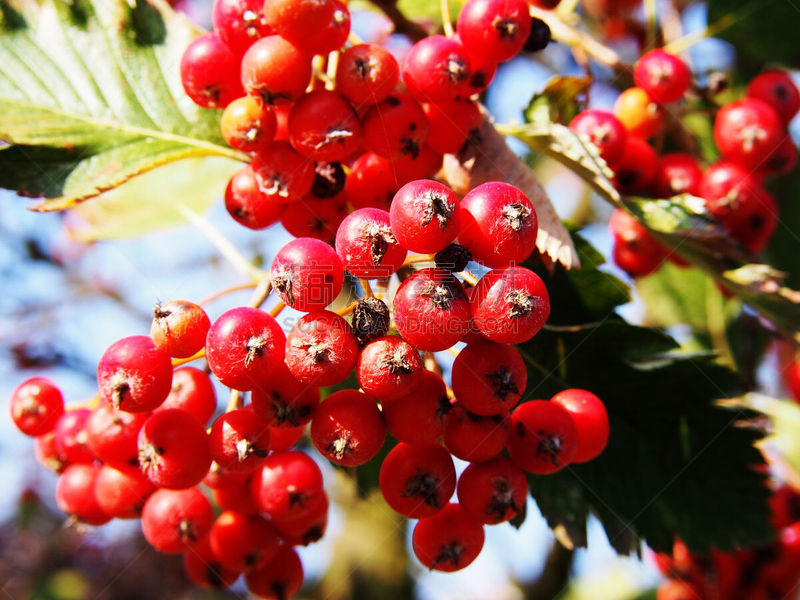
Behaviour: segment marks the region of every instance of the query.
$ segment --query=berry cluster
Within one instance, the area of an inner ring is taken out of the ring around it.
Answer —
[[[659,587],[657,600],[768,600],[772,598],[787,598],[793,596],[800,580],[800,494],[788,486],[782,486],[776,490],[770,500],[773,524],[778,534],[778,539],[770,546],[749,550],[741,550],[731,553],[713,551],[708,558],[691,554],[683,542],[676,540],[672,554],[656,554],[655,560],[658,567],[668,579]]]
[[[688,153],[676,152],[659,156],[647,140],[663,133],[670,106],[682,99],[691,85],[691,75],[687,65],[678,57],[661,50],[651,50],[638,59],[634,72],[635,86],[622,92],[615,103],[614,111],[588,110],[577,115],[570,125],[573,131],[591,141],[614,174],[614,184],[621,193],[663,198],[686,193],[704,198],[709,213],[726,229],[730,236],[751,252],[757,253],[765,248],[777,225],[778,207],[763,185],[766,178],[789,173],[797,163],[797,150],[785,128],[800,108],[800,94],[787,74],[780,71],[767,71],[754,78],[748,86],[746,97],[719,108],[714,123],[714,140],[722,158],[703,170],[698,160]],[[610,226],[614,239],[614,260],[620,267],[635,277],[654,272],[670,253],[643,228],[619,213],[612,218]]]

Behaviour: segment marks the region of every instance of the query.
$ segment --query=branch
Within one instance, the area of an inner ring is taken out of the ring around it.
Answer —
[[[554,541],[549,552],[541,575],[535,580],[527,584],[520,586],[526,600],[551,600],[559,595],[564,589],[567,584],[572,563],[574,551],[564,547],[558,541]]]
[[[371,0],[372,4],[378,8],[391,20],[394,25],[395,32],[407,35],[414,43],[428,36],[428,32],[417,23],[408,19],[397,7],[397,0]]]

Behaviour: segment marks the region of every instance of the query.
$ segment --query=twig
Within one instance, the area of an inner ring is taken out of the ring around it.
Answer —
[[[241,284],[223,289],[201,300],[199,303],[202,306],[210,303],[229,294],[254,288],[258,285],[254,282],[249,282],[247,283]]]
[[[358,280],[366,298],[370,298],[374,297],[374,293],[368,280],[363,278]]]
[[[336,311],[335,311],[338,315],[343,316],[347,315],[353,312],[359,301],[357,300],[347,306]]]
[[[271,280],[268,274],[265,272],[262,277],[248,302],[248,306],[255,308],[260,308],[266,300],[271,292],[272,288]]]
[[[406,258],[402,266],[408,266],[408,265],[426,262],[435,262],[435,258],[433,254],[412,254]]]
[[[173,368],[178,367],[193,361],[203,358],[205,355],[205,347],[191,356],[186,358],[174,359],[172,360],[172,364]]]
[[[336,86],[336,76],[338,67],[339,53],[338,51],[333,51],[328,54],[326,73],[327,78],[326,85],[326,89],[331,90],[335,90]]]
[[[283,302],[279,302],[270,312],[270,316],[274,318],[276,318],[283,310],[286,306],[287,305]]]
[[[231,389],[230,397],[225,409],[225,413],[242,408],[243,404],[243,393],[237,390]]]
[[[395,32],[407,35],[414,43],[428,36],[428,32],[418,24],[408,19],[397,7],[397,0],[371,0],[372,4],[381,10],[394,24]]]
[[[454,35],[454,31],[450,14],[449,0],[440,0],[440,7],[442,22],[443,29],[445,36],[449,38]]]

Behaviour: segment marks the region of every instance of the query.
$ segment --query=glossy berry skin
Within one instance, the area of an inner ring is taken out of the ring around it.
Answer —
[[[224,511],[216,519],[209,533],[209,541],[215,557],[224,568],[238,572],[248,572],[268,563],[277,554],[280,543],[280,539],[272,523],[260,515],[245,515],[232,511]]]
[[[291,208],[284,211],[280,222],[286,230],[296,238],[309,237],[320,240],[331,245],[335,243],[336,232],[348,212],[347,200],[344,194],[330,198],[319,198],[312,194],[308,194],[302,199],[292,204]]]
[[[157,348],[168,355],[175,358],[186,358],[192,356],[204,347],[206,335],[210,325],[209,319],[202,307],[189,301],[177,300],[161,304],[157,304],[153,311],[154,318],[151,324],[150,334]]]
[[[362,146],[362,131],[360,122],[355,112],[348,102],[337,92],[321,89],[304,94],[294,105],[289,116],[289,139],[294,149],[304,156],[317,161],[342,161],[354,153]]]
[[[12,419],[19,430],[26,435],[34,437],[44,434],[53,430],[57,421],[64,411],[64,402],[60,389],[50,380],[43,377],[33,377],[19,384],[12,393],[9,405]]]
[[[528,258],[535,248],[538,231],[538,222],[535,209],[523,192],[514,186],[503,182],[487,182],[474,188],[462,198],[460,205],[460,230],[458,236],[459,243],[469,250],[475,260],[489,267],[501,267],[513,263],[519,264]]]
[[[436,174],[441,168],[444,157],[426,144],[421,147],[416,155],[403,155],[393,160],[392,166],[397,181],[401,183],[411,182],[415,180],[428,179]]]
[[[166,400],[155,410],[157,411],[174,408],[185,410],[193,415],[205,426],[216,410],[216,393],[213,385],[208,375],[203,371],[194,367],[182,367],[174,371],[171,391]]]
[[[212,23],[215,31],[224,43],[228,45],[236,56],[242,56],[251,45],[257,40],[272,33],[270,28],[264,21],[261,11],[263,4],[263,0],[214,0],[212,14]]]
[[[156,412],[144,423],[138,437],[139,461],[143,472],[155,486],[172,489],[185,489],[200,483],[210,468],[211,460],[208,448],[208,437],[202,424],[191,414],[178,408]]]
[[[246,574],[245,581],[248,589],[257,596],[266,600],[284,600],[290,598],[296,594],[302,585],[304,575],[302,564],[295,550],[290,546],[281,546],[272,560],[261,567]]]
[[[424,103],[422,107],[429,122],[429,131],[426,142],[429,147],[440,154],[456,154],[464,145],[468,138],[476,138],[479,134],[482,121],[482,116],[477,102],[467,99],[460,99],[436,103]]]
[[[292,103],[302,96],[310,80],[311,74],[311,60],[301,48],[290,41],[278,35],[270,35],[260,39],[250,46],[241,61],[241,84],[247,94],[258,97],[267,105]]]
[[[225,109],[221,117],[220,126],[222,135],[228,145],[244,152],[254,152],[266,149],[274,138],[277,125],[274,111],[267,107],[260,98],[252,96],[243,96],[230,103]]]
[[[452,368],[452,388],[461,406],[475,414],[484,415],[501,414],[509,411],[517,404],[525,390],[527,382],[527,369],[519,353],[513,346],[488,342],[478,342],[467,346],[457,356]]]
[[[580,136],[586,136],[598,148],[600,156],[610,165],[616,163],[622,156],[624,150],[627,131],[619,119],[610,112],[597,109],[589,109],[578,114],[569,125],[570,129]]]
[[[365,463],[378,453],[386,437],[386,426],[375,399],[357,390],[340,390],[327,397],[316,412],[310,428],[311,439],[318,451],[330,461],[341,466],[357,466]]]
[[[259,509],[255,503],[250,492],[250,477],[239,484],[210,489],[213,501],[220,509],[225,510],[234,511],[243,515],[255,515],[259,513]]]
[[[349,324],[338,314],[328,311],[315,311],[307,314],[297,322],[287,337],[286,348],[286,365],[293,376],[302,382],[318,386],[334,385],[346,379],[355,366],[359,351],[358,343]]]
[[[528,5],[524,0],[468,0],[462,8],[457,21],[457,31],[461,40],[470,53],[495,62],[503,62],[515,56],[523,47],[528,37],[531,26]]]
[[[393,55],[383,47],[373,44],[358,44],[349,48],[340,56],[336,76],[336,88],[353,106],[358,107],[365,105],[376,104],[389,96],[393,91],[399,79],[399,65]]]
[[[394,336],[384,336],[369,342],[360,353],[356,365],[356,375],[360,388],[365,392],[385,402],[393,401],[414,391],[424,372],[423,364],[418,351],[400,337]]]
[[[465,97],[473,96],[485,92],[493,80],[496,74],[498,65],[497,61],[493,60],[474,54],[469,48],[465,46],[470,59],[471,75],[466,85]],[[460,39],[457,33],[452,37]]]
[[[775,110],[768,104],[755,98],[744,98],[727,105],[718,111],[714,125],[714,140],[722,155],[726,158],[748,168],[758,168],[777,147],[785,135],[783,124]]]
[[[55,497],[59,509],[85,523],[98,526],[110,521],[112,517],[103,511],[95,496],[95,488],[100,469],[99,466],[87,464],[72,464],[61,473],[56,484]]]
[[[678,57],[659,49],[654,49],[643,55],[637,62],[634,69],[634,80],[637,86],[643,89],[657,102],[661,104],[667,104],[680,100],[688,89],[691,82],[691,74],[685,62]]]
[[[469,514],[484,524],[495,524],[512,519],[520,514],[525,506],[528,486],[524,472],[508,458],[504,456],[499,456],[489,461],[471,464],[462,472],[457,485],[457,494],[460,506]]]
[[[571,462],[579,463],[587,462],[598,456],[606,446],[609,436],[609,424],[608,415],[604,404],[597,396],[586,390],[580,389],[567,389],[553,396],[550,401],[563,406],[570,414],[577,428],[578,434],[578,446]]]
[[[341,290],[344,278],[344,272],[341,261],[335,251],[328,244],[313,238],[298,238],[284,245],[274,257],[271,268],[271,279],[282,300],[289,306],[304,312],[323,309],[333,301]]]
[[[390,215],[387,211],[376,208],[363,208],[350,213],[342,222],[336,234],[336,251],[346,269],[355,277],[370,279],[389,277],[401,267],[407,255],[407,250],[399,244],[390,224]]]
[[[334,7],[332,0],[269,0],[263,4],[263,13],[265,22],[277,33],[287,39],[293,40],[301,44],[315,33],[327,25],[333,15]]]
[[[285,544],[294,546],[301,545],[305,546],[318,541],[324,536],[327,527],[329,502],[326,496],[325,501],[320,504],[313,512],[300,519],[287,520],[283,521],[276,521],[275,525]]]
[[[613,214],[609,222],[609,228],[614,239],[613,256],[615,263],[632,277],[641,277],[652,273],[658,269],[667,255],[667,251],[633,216],[618,208]]]
[[[419,104],[412,96],[402,93],[394,93],[369,109],[362,122],[365,148],[389,159],[394,159],[404,156],[415,157],[419,154],[428,132],[427,118]]]
[[[400,245],[412,251],[422,253],[435,253],[442,249],[455,239],[459,232],[460,220],[458,198],[448,186],[432,180],[416,180],[408,183],[399,189],[395,195],[389,212],[392,229]]]
[[[402,338],[417,349],[434,352],[447,349],[457,342],[468,329],[470,315],[468,301],[462,285],[454,276],[445,270],[428,268],[416,272],[406,279],[397,290],[393,303],[395,325]]]
[[[67,465],[67,460],[59,451],[56,445],[55,440],[55,431],[51,431],[34,438],[34,455],[38,463],[47,469],[55,473],[61,473]]]
[[[183,87],[188,96],[198,105],[205,108],[223,108],[244,93],[237,74],[239,68],[238,59],[217,34],[212,32],[198,37],[191,43],[182,56],[180,66],[180,73]]]
[[[299,519],[314,512],[320,503],[325,501],[321,471],[314,461],[303,452],[291,451],[274,452],[267,457],[262,465],[253,475],[251,482],[251,492],[256,503],[260,510],[278,521]]]
[[[390,451],[384,459],[380,469],[379,484],[385,500],[393,510],[409,518],[420,518],[433,515],[445,507],[455,489],[456,481],[454,464],[450,454],[441,446],[436,444],[412,445],[401,442]]]
[[[546,287],[540,277],[533,272],[522,267],[511,266],[490,271],[481,278],[472,293],[470,304],[472,317],[475,325],[484,336],[494,342],[509,344],[523,343],[535,335],[546,321],[550,312],[550,302]]]
[[[786,175],[792,172],[796,166],[798,161],[798,150],[790,136],[786,136],[779,144],[773,153],[769,156],[765,165],[766,174],[770,176],[777,176]]]
[[[303,40],[302,45],[310,55],[326,54],[340,49],[347,41],[350,33],[351,25],[351,16],[346,3],[341,0],[332,0],[333,10],[331,17],[323,27],[312,37]]]
[[[549,474],[560,470],[572,461],[579,444],[579,432],[568,410],[558,404],[542,400],[533,400],[520,405],[511,413],[511,434],[508,444],[508,450],[513,461],[522,469],[532,474]]]
[[[54,428],[54,445],[58,456],[67,463],[91,463],[97,458],[88,443],[87,423],[92,413],[90,409],[80,408],[64,412],[58,419]]]
[[[632,87],[623,91],[618,97],[614,105],[614,114],[623,125],[630,136],[634,136],[643,139],[647,139],[657,134],[663,127],[665,119],[665,111],[646,91],[639,87]]]
[[[268,454],[270,447],[270,432],[268,423],[259,417],[250,407],[229,411],[219,417],[212,426],[208,436],[208,444],[211,457],[220,467],[229,471],[248,473],[254,471]]]
[[[158,349],[152,339],[146,336],[130,336],[117,341],[106,350],[98,363],[97,372],[98,387],[102,398],[113,407],[129,412],[147,412],[159,406],[166,398],[170,391],[173,371],[169,355]]]
[[[233,584],[239,576],[240,572],[227,570],[219,563],[211,547],[208,535],[183,554],[183,569],[187,577],[193,584],[204,588],[223,589]]]
[[[675,195],[686,193],[694,195],[699,195],[702,172],[696,159],[691,155],[684,153],[671,153],[663,155],[658,159],[655,177],[652,183],[653,194],[658,198],[668,198]]]
[[[345,182],[345,193],[348,200],[355,208],[377,208],[388,210],[391,204],[394,194],[398,187],[398,180],[395,174],[392,163],[388,159],[373,152],[365,152],[354,162]]]
[[[382,411],[388,431],[399,441],[417,445],[435,443],[443,435],[445,419],[451,407],[444,382],[441,376],[431,371],[423,370],[416,385],[408,390],[406,394],[390,401],[382,401]]]
[[[120,471],[104,463],[98,473],[95,485],[95,496],[98,504],[105,513],[114,518],[131,519],[140,517],[146,500],[157,488],[138,470],[130,467],[121,470]]]
[[[265,228],[280,220],[285,208],[283,204],[274,201],[260,190],[258,181],[250,165],[246,165],[237,171],[229,180],[225,192],[225,207],[232,218],[245,227],[256,230]]]
[[[138,458],[138,447],[137,442],[140,429],[149,417],[149,413],[125,413],[104,405],[99,407],[93,411],[86,421],[85,431],[87,444],[97,458],[106,463],[119,468],[135,468],[139,467]]]
[[[438,514],[420,519],[414,529],[412,536],[412,546],[415,554],[422,564],[430,569],[446,572],[457,571],[469,565],[479,554],[483,546],[485,536],[482,524],[457,504],[450,503]]]
[[[287,142],[277,141],[263,151],[255,154],[251,166],[259,189],[266,199],[278,204],[286,204],[298,201],[310,191],[314,183],[315,174],[313,162],[299,154]]]
[[[464,94],[470,75],[469,57],[464,47],[459,41],[440,35],[432,35],[416,42],[408,52],[403,63],[402,76],[408,90],[419,102],[442,102],[452,100]]]
[[[294,447],[303,436],[305,432],[305,425],[298,427],[271,427],[271,443],[273,452],[288,450]]]
[[[747,88],[747,96],[761,100],[770,105],[776,112],[784,124],[788,125],[800,109],[800,93],[791,78],[786,72],[777,70],[768,70],[753,78]]]
[[[612,170],[614,174],[613,182],[619,191],[624,194],[644,194],[649,188],[657,174],[657,156],[654,149],[645,141],[634,136],[628,136],[623,154],[619,161],[613,165]]]
[[[237,307],[222,314],[212,325],[207,335],[206,344],[206,358],[213,373],[223,384],[238,390],[251,390],[267,383],[284,360],[285,336],[280,326],[268,313],[249,307]]]
[[[276,375],[268,384],[252,391],[251,396],[251,407],[254,412],[268,423],[271,428],[295,428],[300,427],[308,423],[320,402],[320,390],[316,386],[301,382],[292,375],[287,366],[283,364]]]
[[[457,401],[445,415],[444,420],[443,440],[447,448],[453,456],[471,462],[480,462],[489,460],[498,455],[504,448],[509,438],[509,422],[508,413],[486,416],[477,415],[466,410]]]
[[[145,539],[159,552],[174,554],[183,552],[200,542],[210,531],[214,519],[211,505],[207,498],[195,487],[182,490],[157,490],[146,500],[142,513],[142,529]]]

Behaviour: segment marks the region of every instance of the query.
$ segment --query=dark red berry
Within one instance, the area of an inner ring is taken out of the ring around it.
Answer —
[[[312,441],[321,454],[333,463],[344,466],[357,466],[363,464],[375,456],[382,446],[386,436],[386,426],[375,399],[357,390],[341,390],[328,396],[318,408],[312,421],[310,432]]]
[[[625,128],[613,113],[597,109],[591,109],[579,113],[572,121],[569,126],[576,134],[588,137],[589,141],[597,147],[602,158],[609,164],[614,164],[623,156],[627,134]]]
[[[376,397],[382,401],[391,401],[411,393],[419,382],[424,369],[419,353],[409,344],[398,336],[386,336],[371,341],[364,347],[359,356],[356,367],[356,373],[359,385],[365,392]]]
[[[210,530],[213,522],[213,512],[210,502],[195,486],[182,490],[157,490],[146,500],[142,513],[142,530],[145,538],[157,551],[173,554],[181,553],[194,546],[204,538]]]
[[[755,77],[749,84],[747,88],[747,96],[764,101],[774,109],[784,124],[789,124],[800,109],[800,93],[791,78],[786,72],[777,70],[768,70]]]
[[[237,171],[228,182],[225,192],[225,207],[232,218],[245,227],[256,230],[265,228],[280,220],[285,208],[284,204],[276,201],[262,192],[251,165],[246,165]]]
[[[340,56],[336,76],[336,89],[354,106],[359,107],[365,105],[376,104],[390,95],[393,91],[399,79],[399,65],[393,55],[383,47],[373,44],[359,44],[349,48]]]
[[[457,485],[457,494],[460,504],[465,511],[484,524],[494,524],[510,520],[521,514],[525,506],[528,486],[524,472],[508,458],[503,455],[482,463],[472,463],[462,472]]]
[[[511,434],[508,444],[508,450],[513,461],[525,471],[535,474],[548,474],[561,470],[572,460],[579,445],[579,436],[577,427],[569,412],[562,405],[542,400],[534,400],[518,406],[511,415]]]
[[[429,123],[429,132],[425,143],[433,150],[441,154],[456,154],[464,145],[468,138],[478,137],[482,121],[482,116],[477,102],[467,99],[461,99],[437,103],[424,103],[422,106]]]
[[[272,33],[271,29],[264,21],[262,12],[263,0],[215,0],[213,4],[212,19],[214,30],[237,56],[242,56],[251,45],[257,40]]]
[[[767,103],[755,98],[745,98],[727,105],[718,111],[714,126],[714,140],[722,155],[726,158],[748,168],[759,168],[778,146],[785,136],[783,123],[775,110]]]
[[[586,462],[596,457],[604,450],[609,438],[609,424],[607,411],[603,403],[597,396],[586,390],[580,389],[567,389],[555,395],[551,400],[565,408],[570,414],[576,426],[578,433],[578,446],[571,462]]]
[[[698,196],[700,189],[700,182],[702,178],[702,172],[696,159],[691,155],[684,153],[671,153],[661,156],[658,160],[656,174],[652,186],[653,195],[658,198],[668,198],[675,195],[686,193]]]
[[[337,92],[321,89],[307,93],[294,104],[289,116],[289,139],[294,149],[304,156],[317,161],[338,161],[346,159],[362,146],[362,133],[361,124],[355,112],[348,102]]]
[[[130,467],[118,470],[108,465],[103,465],[98,473],[95,486],[95,495],[99,506],[106,514],[114,518],[127,519],[140,518],[145,501],[157,488],[137,469]]]
[[[95,409],[87,419],[85,429],[87,444],[97,458],[117,468],[138,468],[138,437],[140,429],[149,417],[149,413],[126,413],[104,405]]]
[[[297,238],[314,238],[333,246],[335,242],[336,232],[348,212],[347,200],[344,193],[334,197],[320,198],[312,193],[292,204],[291,208],[284,211],[281,219],[281,223],[288,233]]]
[[[405,394],[390,401],[382,401],[383,415],[389,432],[400,441],[412,444],[434,444],[443,435],[445,418],[451,407],[450,401],[447,396],[445,384],[441,376],[431,371],[423,370],[416,385],[407,387]]]
[[[459,353],[452,366],[452,387],[460,405],[471,412],[481,415],[489,415],[506,413],[515,406],[524,393],[527,382],[527,372],[525,364],[517,350],[512,346],[505,344],[498,344],[486,341],[470,344]]]
[[[273,524],[260,515],[245,515],[232,511],[225,511],[220,514],[215,521],[209,533],[209,541],[215,557],[220,565],[232,571],[243,572],[249,572],[268,563],[276,556],[280,545],[280,540]]]
[[[67,463],[92,463],[97,458],[89,445],[89,435],[87,429],[87,424],[92,412],[89,408],[78,408],[62,413],[54,427],[54,443],[58,456]]]
[[[498,455],[504,448],[509,438],[509,419],[507,413],[487,416],[478,415],[466,410],[456,402],[447,413],[444,420],[443,440],[450,453],[458,458],[472,462],[480,462],[488,460]]]
[[[483,546],[485,534],[481,522],[466,512],[460,505],[451,503],[437,514],[420,519],[414,529],[412,540],[413,551],[421,563],[430,569],[447,572],[457,571],[469,565],[479,554]]]
[[[248,589],[257,596],[266,600],[285,600],[295,595],[302,585],[304,575],[302,564],[295,550],[290,546],[281,546],[272,560],[261,567],[246,574],[245,581]]]
[[[626,140],[623,155],[612,167],[614,174],[614,184],[622,194],[641,194],[646,192],[656,176],[658,159],[654,149],[645,141],[630,134]]]
[[[638,222],[633,216],[621,209],[616,209],[609,220],[609,228],[614,240],[613,251],[614,262],[622,269],[632,277],[642,277],[652,273],[658,269],[667,256],[668,252],[665,247],[656,240],[645,227]]]
[[[287,366],[283,364],[276,375],[269,383],[251,391],[251,404],[253,411],[273,428],[298,428],[308,423],[320,402],[320,389],[314,385],[301,382],[292,375]]]
[[[202,370],[192,367],[182,367],[174,371],[171,390],[166,400],[155,411],[175,408],[185,410],[193,415],[205,426],[216,410],[216,392],[209,376]]]
[[[414,445],[399,443],[385,457],[380,469],[379,482],[382,493],[390,507],[399,513],[410,518],[420,518],[432,515],[444,508],[455,490],[456,479],[453,461],[449,453],[442,446],[434,444]]]
[[[183,553],[183,568],[188,579],[200,587],[216,589],[224,589],[233,584],[241,573],[226,569],[219,563],[211,548],[208,535],[202,540]]]
[[[395,159],[401,156],[410,156],[415,157],[419,154],[428,132],[427,118],[418,102],[408,94],[394,93],[375,105],[368,111],[363,120],[363,130],[365,145],[368,150],[390,159]]]
[[[255,154],[251,166],[259,189],[265,199],[278,204],[285,204],[298,201],[310,191],[313,185],[315,177],[314,162],[296,152],[287,142],[276,141],[264,150]]]
[[[341,0],[331,0],[334,6],[332,15],[325,25],[311,37],[303,40],[302,44],[309,54],[315,55],[326,54],[340,49],[345,43],[349,37],[351,25],[351,16],[346,3]]]
[[[440,35],[432,35],[416,42],[406,55],[403,64],[403,80],[410,93],[421,102],[442,102],[452,100],[465,94],[470,74],[469,55],[460,41]]]
[[[274,452],[267,457],[262,465],[253,475],[251,481],[251,492],[260,510],[278,521],[297,519],[314,512],[320,504],[326,501],[320,469],[312,459],[302,452],[291,451]]]
[[[348,200],[355,208],[377,208],[388,210],[398,185],[392,163],[388,159],[373,152],[364,152],[353,164],[345,182],[345,193]]]

